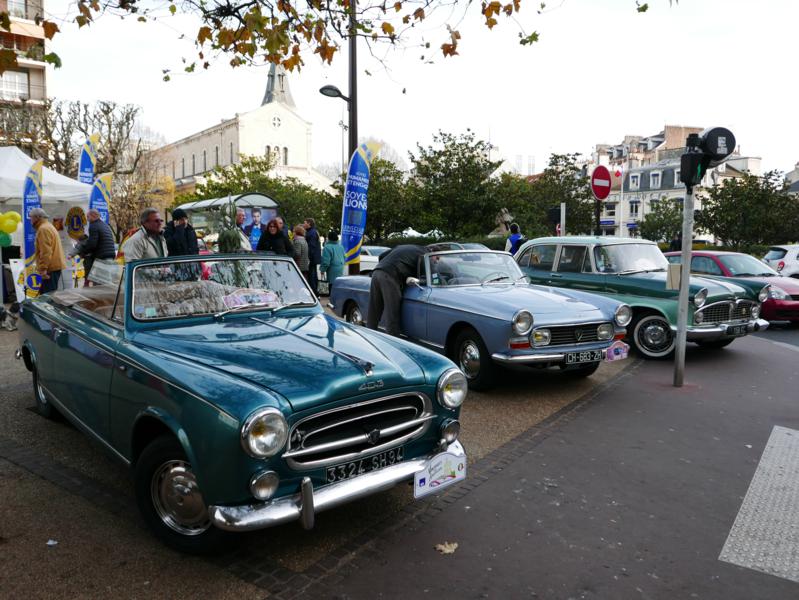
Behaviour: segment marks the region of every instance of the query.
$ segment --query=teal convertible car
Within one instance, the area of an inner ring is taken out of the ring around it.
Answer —
[[[413,481],[415,497],[435,492],[466,477],[466,456],[459,441],[459,411],[468,391],[465,377],[446,357],[394,338],[344,323],[325,314],[292,260],[271,256],[229,255],[138,261],[124,266],[95,264],[91,273],[105,282],[95,287],[60,291],[22,304],[19,326],[21,346],[17,353],[31,372],[38,412],[47,417],[57,411],[133,470],[137,500],[143,516],[159,538],[184,552],[202,552],[214,548],[226,531],[255,530],[298,519],[305,528],[312,528],[316,512],[386,489],[401,481]]]

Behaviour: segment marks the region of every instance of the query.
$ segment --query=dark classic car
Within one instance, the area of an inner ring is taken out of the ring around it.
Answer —
[[[674,351],[678,306],[678,291],[666,289],[668,261],[654,242],[629,238],[568,236],[536,239],[526,242],[514,256],[521,268],[534,282],[601,294],[629,304],[634,313],[629,339],[639,352],[647,358],[661,358],[669,356]],[[768,322],[760,318],[760,304],[768,297],[768,286],[742,279],[722,280],[711,278],[691,277],[689,292],[689,317],[687,339],[702,346],[720,348],[730,344],[734,339],[768,327]]]
[[[699,275],[741,278],[764,285],[770,285],[768,298],[762,304],[761,317],[769,321],[786,321],[799,322],[799,282],[795,278],[783,276],[768,265],[752,256],[742,253],[703,250],[692,252],[691,272]],[[669,262],[677,264],[681,263],[681,254],[677,252],[669,252],[665,254]]]
[[[588,376],[595,372],[602,360],[626,358],[626,346],[621,340],[631,316],[630,308],[620,302],[586,293],[531,285],[508,253],[486,250],[429,251],[420,261],[418,277],[406,281],[402,305],[402,331],[407,338],[451,357],[465,374],[472,389],[488,388],[494,383],[498,365],[515,365],[541,368],[556,367],[578,376]],[[369,276],[337,278],[329,303],[336,313],[352,323],[363,323],[367,315],[370,284]]]
[[[31,371],[37,407],[42,416],[57,411],[133,470],[138,504],[145,519],[160,539],[183,551],[200,552],[213,548],[226,531],[255,530],[294,520],[312,528],[316,512],[386,489],[401,481],[414,481],[415,497],[437,491],[465,476],[465,453],[459,442],[459,409],[467,393],[467,381],[448,359],[407,342],[341,322],[325,314],[292,261],[281,257],[226,255],[216,257],[161,259],[129,263],[121,276],[112,272],[103,286],[60,291],[22,304],[19,356]]]

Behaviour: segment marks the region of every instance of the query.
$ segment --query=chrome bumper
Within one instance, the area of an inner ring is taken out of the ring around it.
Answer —
[[[729,327],[740,325],[741,323],[736,324],[722,324],[707,327],[695,326],[687,330],[687,341],[695,342],[698,341],[711,341],[731,336],[727,333]],[[762,331],[768,328],[769,322],[763,319],[753,319],[746,323],[746,329],[747,333]],[[671,326],[672,331],[676,333],[677,327]]]
[[[209,511],[215,527],[229,531],[248,531],[266,528],[292,521],[299,520],[304,528],[309,529],[313,527],[316,513],[325,510],[389,489],[398,483],[412,478],[417,473],[426,468],[432,456],[410,460],[347,480],[323,486],[314,490],[310,477],[303,478],[299,494],[289,497],[280,498],[269,502],[235,506],[210,506]],[[457,456],[465,456],[465,452],[460,442],[456,441],[447,447],[446,451]]]
[[[525,355],[510,355],[499,353],[492,354],[491,358],[496,362],[508,365],[519,365],[545,363],[564,362],[566,358],[566,354],[572,352],[579,352],[582,350],[575,350],[567,352],[547,354]],[[602,349],[602,360],[606,359],[607,349]]]

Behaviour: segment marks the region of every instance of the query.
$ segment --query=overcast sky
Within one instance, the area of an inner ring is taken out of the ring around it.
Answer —
[[[618,143],[625,134],[650,135],[661,131],[664,124],[729,127],[745,155],[762,157],[764,169],[790,170],[799,159],[796,88],[799,4],[796,0],[681,0],[670,7],[668,0],[649,0],[649,12],[637,14],[634,0],[554,0],[543,15],[534,14],[537,3],[523,0],[519,20],[527,31],[539,31],[540,43],[525,47],[518,45],[517,26],[503,19],[490,33],[482,24],[477,3],[461,26],[460,56],[445,59],[433,51],[434,64],[422,64],[418,48],[388,52],[385,67],[370,57],[365,42],[359,46],[359,135],[384,139],[404,156],[419,142],[426,146],[439,129],[456,134],[469,128],[498,147],[513,166],[516,155],[534,156],[538,172],[545,166],[550,153],[580,152],[588,155],[596,143]],[[145,24],[106,16],[87,29],[65,24],[48,49],[59,54],[64,66],[48,74],[49,97],[90,101],[106,99],[142,106],[144,124],[173,141],[260,105],[266,84],[267,68],[231,68],[221,61],[204,73],[181,74],[180,56],[194,57],[193,45],[177,39],[180,32],[196,33],[196,24],[186,17]],[[307,56],[302,72],[290,74],[291,89],[300,114],[313,123],[313,164],[340,162],[344,101],[322,97],[318,88],[333,83],[347,94],[347,49],[330,66],[322,67],[314,56]],[[47,15],[57,21],[76,12],[72,0],[45,0]],[[445,30],[425,32],[435,48],[445,41]],[[162,68],[177,71],[169,83],[162,82]]]

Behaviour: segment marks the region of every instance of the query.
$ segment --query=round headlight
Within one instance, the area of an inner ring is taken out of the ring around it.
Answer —
[[[551,338],[551,333],[549,329],[538,329],[533,332],[532,336],[533,346],[545,346],[550,344]]]
[[[532,328],[534,321],[532,314],[524,309],[515,314],[512,320],[513,331],[517,335],[526,335]]]
[[[765,285],[760,291],[758,295],[758,300],[759,302],[763,302],[768,298],[771,287],[770,285]]]
[[[786,300],[789,296],[785,291],[780,288],[775,287],[771,286],[768,293],[769,298],[779,300]]]
[[[440,404],[445,407],[450,409],[454,409],[460,406],[466,398],[468,387],[467,379],[459,369],[449,369],[439,378],[437,386],[437,398]]]
[[[704,320],[704,313],[700,311],[696,311],[694,315],[694,323],[697,324],[701,324]]]
[[[257,458],[265,458],[270,457],[277,453],[286,443],[288,431],[288,425],[281,412],[274,408],[266,408],[255,412],[245,421],[241,431],[241,439],[244,450],[250,455]]]
[[[697,308],[701,308],[705,303],[707,298],[708,292],[707,288],[702,288],[694,297],[693,303]]]
[[[758,305],[756,305],[752,307],[751,312],[751,317],[755,319],[759,318],[760,313],[762,308]]]
[[[279,483],[279,476],[273,471],[266,471],[254,475],[250,482],[250,489],[253,496],[260,500],[267,500],[272,497],[277,490]]]
[[[623,304],[616,308],[615,315],[615,320],[616,324],[622,327],[625,327],[630,324],[633,315],[632,310],[628,305]]]
[[[614,332],[614,328],[612,324],[608,323],[605,323],[598,326],[597,331],[597,336],[599,340],[609,340],[613,338]]]

